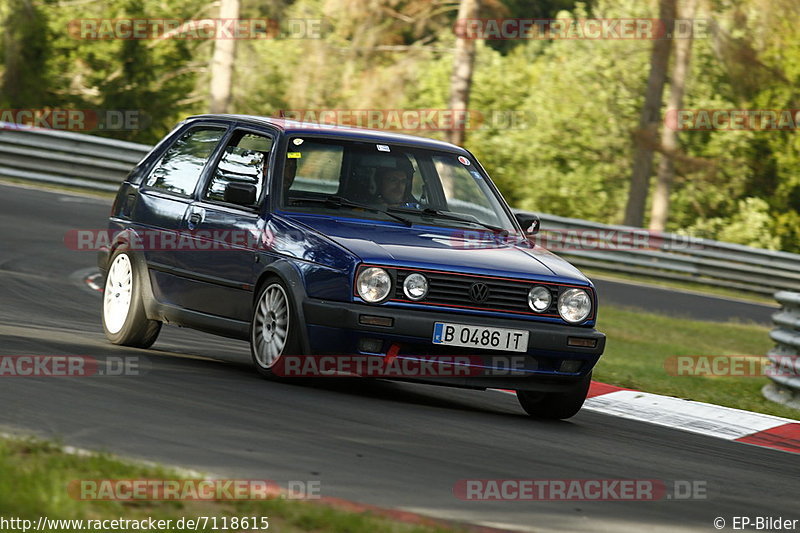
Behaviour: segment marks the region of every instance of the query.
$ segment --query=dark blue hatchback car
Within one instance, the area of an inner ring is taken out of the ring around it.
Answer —
[[[524,410],[535,417],[566,418],[577,413],[586,398],[592,371],[603,351],[606,337],[594,329],[597,313],[597,297],[592,283],[573,266],[533,242],[540,221],[532,215],[514,215],[478,161],[468,151],[447,143],[405,135],[238,115],[202,115],[184,120],[133,169],[119,189],[110,218],[112,245],[99,253],[99,266],[106,275],[102,317],[104,330],[111,343],[149,348],[164,322],[249,341],[255,368],[269,378],[354,375],[388,377],[479,389],[514,389]]]

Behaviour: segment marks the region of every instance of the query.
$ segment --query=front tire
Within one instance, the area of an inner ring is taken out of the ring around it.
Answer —
[[[553,392],[540,392],[517,390],[516,392],[519,403],[530,417],[545,419],[567,419],[578,413],[585,401],[588,394],[592,374],[591,372],[567,391]]]
[[[277,278],[271,278],[264,283],[255,304],[251,324],[250,342],[252,359],[256,370],[263,376],[269,379],[278,379],[282,376],[274,371],[282,364],[281,358],[285,355],[298,355],[300,344],[298,338],[299,325],[295,318],[294,303],[284,283]]]
[[[111,259],[109,270],[107,274],[103,297],[102,318],[104,332],[108,340],[114,344],[119,345],[142,348],[149,348],[156,340],[161,328],[161,322],[147,319],[141,293],[142,289],[140,274],[137,270],[135,261],[127,251],[116,251]]]

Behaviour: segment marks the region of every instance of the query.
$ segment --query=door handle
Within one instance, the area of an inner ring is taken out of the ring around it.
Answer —
[[[189,220],[190,224],[195,225],[199,224],[202,220],[202,215],[199,213],[192,213],[189,218]]]

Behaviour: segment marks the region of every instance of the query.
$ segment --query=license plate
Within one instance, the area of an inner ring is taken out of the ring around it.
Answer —
[[[518,330],[437,322],[435,324],[432,342],[435,344],[483,349],[522,352],[527,352],[529,332],[524,330]]]

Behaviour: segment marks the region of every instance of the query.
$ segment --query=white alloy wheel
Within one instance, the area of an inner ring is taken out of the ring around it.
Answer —
[[[121,253],[115,258],[109,270],[105,286],[103,312],[106,329],[113,334],[118,333],[123,327],[130,311],[132,296],[133,272],[131,263],[127,254]]]

